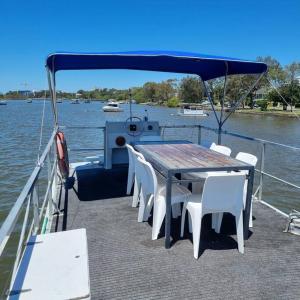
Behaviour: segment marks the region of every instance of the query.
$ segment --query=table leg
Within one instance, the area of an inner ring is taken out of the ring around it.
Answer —
[[[166,249],[170,248],[171,240],[170,234],[171,232],[171,201],[172,183],[172,174],[168,172],[166,186],[166,207],[165,226],[165,247]]]
[[[254,167],[249,170],[249,176],[248,180],[247,189],[246,203],[244,212],[243,216],[244,224],[244,238],[245,240],[248,239],[249,229],[249,221],[251,205],[253,188],[254,178]]]

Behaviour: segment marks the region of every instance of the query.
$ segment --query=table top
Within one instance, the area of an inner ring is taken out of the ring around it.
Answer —
[[[183,143],[143,144],[135,145],[136,150],[142,153],[147,161],[151,163],[155,169],[164,174],[171,172],[183,173],[188,172],[195,172],[199,171],[203,172],[210,171],[220,171],[243,170],[248,170],[254,167],[234,158],[226,156],[222,154],[199,145],[182,142]]]

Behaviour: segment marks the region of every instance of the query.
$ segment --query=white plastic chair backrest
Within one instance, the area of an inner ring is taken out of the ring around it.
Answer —
[[[242,209],[243,205],[243,194],[245,179],[246,178],[245,174],[239,173],[225,173],[217,174],[209,174],[204,184],[202,196],[202,202],[203,212],[207,211],[211,212],[218,211],[229,212]]]
[[[160,135],[152,135],[150,136],[142,136],[140,137],[140,141],[162,141],[162,139]]]
[[[243,152],[239,152],[236,156],[236,160],[237,159],[241,161],[246,163],[255,167],[257,163],[258,160],[256,156],[248,153]]]
[[[212,142],[209,148],[212,150],[214,150],[214,149],[216,145],[214,142]]]
[[[134,172],[135,168],[135,161],[133,156],[133,152],[134,150],[132,146],[128,144],[126,144],[126,147],[128,151],[129,163],[129,168],[133,170]]]
[[[239,152],[236,156],[236,160],[237,159],[241,161],[246,163],[255,167],[256,165],[258,160],[256,156],[248,153],[243,152]],[[248,181],[246,179],[244,186],[244,206],[246,202],[247,186]],[[239,172],[247,175],[248,173],[248,171],[246,170],[242,170]]]
[[[218,152],[227,156],[230,156],[231,152],[231,149],[228,147],[221,145],[217,145],[214,143],[213,143],[210,148],[212,150]]]
[[[142,159],[140,160],[145,160],[144,156],[139,152],[138,152],[132,148],[132,152],[133,158],[135,169],[135,173],[136,179],[138,184],[142,183],[142,171],[139,163],[138,162],[138,158]]]
[[[157,191],[157,178],[154,170],[151,164],[145,160],[144,160],[139,157],[137,159],[137,163],[141,170],[142,185],[143,193],[145,193],[145,195],[149,195],[151,194],[156,195]]]

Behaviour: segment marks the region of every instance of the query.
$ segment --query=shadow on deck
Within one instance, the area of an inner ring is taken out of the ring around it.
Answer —
[[[173,220],[172,228],[173,246],[168,250],[164,249],[163,226],[160,238],[155,241],[151,241],[151,219],[145,223],[137,223],[137,208],[131,208],[131,197],[126,196],[127,167],[120,166],[109,171],[97,168],[77,170],[74,188],[61,193],[60,209],[64,209],[64,215],[53,221],[53,231],[74,229],[83,227],[87,229],[92,299],[239,299],[243,298],[258,299],[299,299],[300,262],[298,258],[300,253],[300,238],[282,232],[286,222],[285,218],[260,203],[254,203],[254,221],[253,234],[245,243],[245,255],[239,254],[235,237],[235,221],[230,215],[226,215],[222,227],[221,234],[216,234],[210,227],[210,216],[204,217],[201,238],[201,251],[199,260],[194,260],[191,235],[186,231],[184,239],[179,239],[180,218]]]

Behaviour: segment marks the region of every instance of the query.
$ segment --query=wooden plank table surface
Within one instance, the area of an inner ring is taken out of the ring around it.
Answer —
[[[165,142],[151,143],[141,143],[134,145],[135,149],[143,154],[146,160],[150,162],[156,170],[166,177],[167,181],[166,204],[165,241],[166,248],[170,248],[171,216],[171,188],[173,177],[176,173],[202,172],[215,171],[230,171],[247,170],[249,171],[248,180],[248,184],[246,204],[244,212],[244,238],[248,239],[250,209],[253,186],[254,172],[254,167],[231,157],[226,156],[222,154],[199,145],[183,141],[177,142]]]

